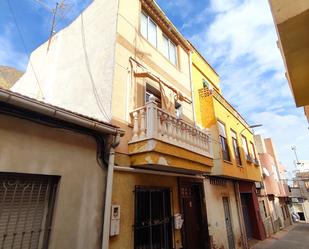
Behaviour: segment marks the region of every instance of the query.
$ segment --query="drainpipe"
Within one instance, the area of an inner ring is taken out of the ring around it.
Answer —
[[[118,134],[115,138],[114,142],[111,147],[109,155],[109,159],[107,175],[106,191],[105,196],[105,202],[104,213],[103,226],[102,245],[101,249],[108,249],[109,247],[109,238],[110,226],[111,212],[112,192],[113,181],[114,167],[115,149],[118,145],[120,141],[120,134]]]
[[[242,247],[243,249],[247,249],[249,248],[248,246],[246,234],[244,226],[244,220],[242,210],[241,200],[240,197],[239,186],[238,182],[235,181],[234,184],[234,189],[236,201],[238,216],[239,223],[240,227],[241,238],[242,242]]]
[[[192,74],[192,53],[193,52],[189,51],[189,70],[190,78],[191,94],[192,104],[193,118],[195,126],[196,128],[197,124],[195,110],[194,108],[195,104],[194,88]]]

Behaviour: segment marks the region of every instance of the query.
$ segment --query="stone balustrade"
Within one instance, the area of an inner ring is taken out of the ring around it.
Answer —
[[[147,105],[130,112],[131,116],[133,128],[133,135],[130,143],[132,143],[148,139],[156,139],[191,151],[205,156],[212,157],[211,142],[210,135],[207,129],[201,130],[165,111],[160,108],[158,108],[153,96],[150,96],[150,101],[145,104]]]

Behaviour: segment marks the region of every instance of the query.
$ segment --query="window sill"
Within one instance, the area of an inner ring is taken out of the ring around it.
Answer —
[[[223,162],[233,165],[232,161],[230,161],[222,159],[223,161]]]

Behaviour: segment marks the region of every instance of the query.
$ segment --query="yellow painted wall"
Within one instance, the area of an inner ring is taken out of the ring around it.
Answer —
[[[150,175],[146,174],[142,174],[123,172],[116,171],[114,174],[112,204],[116,205],[120,205],[121,210],[120,227],[120,234],[116,236],[110,238],[110,249],[129,249],[134,248],[134,227],[133,229],[134,221],[134,192],[135,186],[139,185],[153,187],[153,186],[168,187],[172,189],[173,197],[173,214],[180,213],[178,194],[178,185],[176,177],[162,176]],[[181,235],[179,230],[175,231],[176,248],[181,248]]]
[[[250,155],[254,153],[251,151],[250,142],[254,142],[252,133],[246,129],[244,124],[218,100],[212,95],[200,98],[198,90],[203,88],[203,79],[207,73],[210,74],[208,78],[213,78],[218,80],[220,79],[215,77],[214,72],[207,69],[208,65],[204,60],[200,59],[200,56],[193,53],[192,58],[192,74],[194,89],[195,111],[197,123],[202,127],[211,129],[213,141],[214,161],[213,174],[257,181],[261,181],[260,171],[259,167],[246,161],[243,149],[240,150],[241,155],[242,167],[237,166],[232,145],[231,130],[232,128],[237,134],[238,144],[242,149],[242,142],[241,135],[245,136],[247,139]],[[220,147],[217,121],[220,121],[225,124],[228,144],[230,152],[231,162],[222,161],[222,155]]]

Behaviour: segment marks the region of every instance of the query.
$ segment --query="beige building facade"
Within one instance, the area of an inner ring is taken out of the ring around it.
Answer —
[[[0,233],[2,244],[5,248],[79,248],[101,248],[106,194],[109,157],[112,146],[119,131],[115,126],[99,122],[59,108],[4,90],[0,90],[0,179],[1,211],[0,220],[1,224]]]
[[[53,36],[49,48],[47,41],[31,54],[33,69],[29,66],[24,76],[18,81],[13,90],[100,120],[109,122],[123,129],[125,134],[115,152],[115,166],[113,170],[112,192],[107,205],[111,210],[105,230],[110,232],[103,239],[103,248],[143,248],[149,246],[164,248],[210,248],[208,232],[203,174],[210,172],[213,166],[211,141],[209,132],[195,127],[191,93],[190,46],[154,1],[145,0],[119,1],[95,0],[72,24]]]

